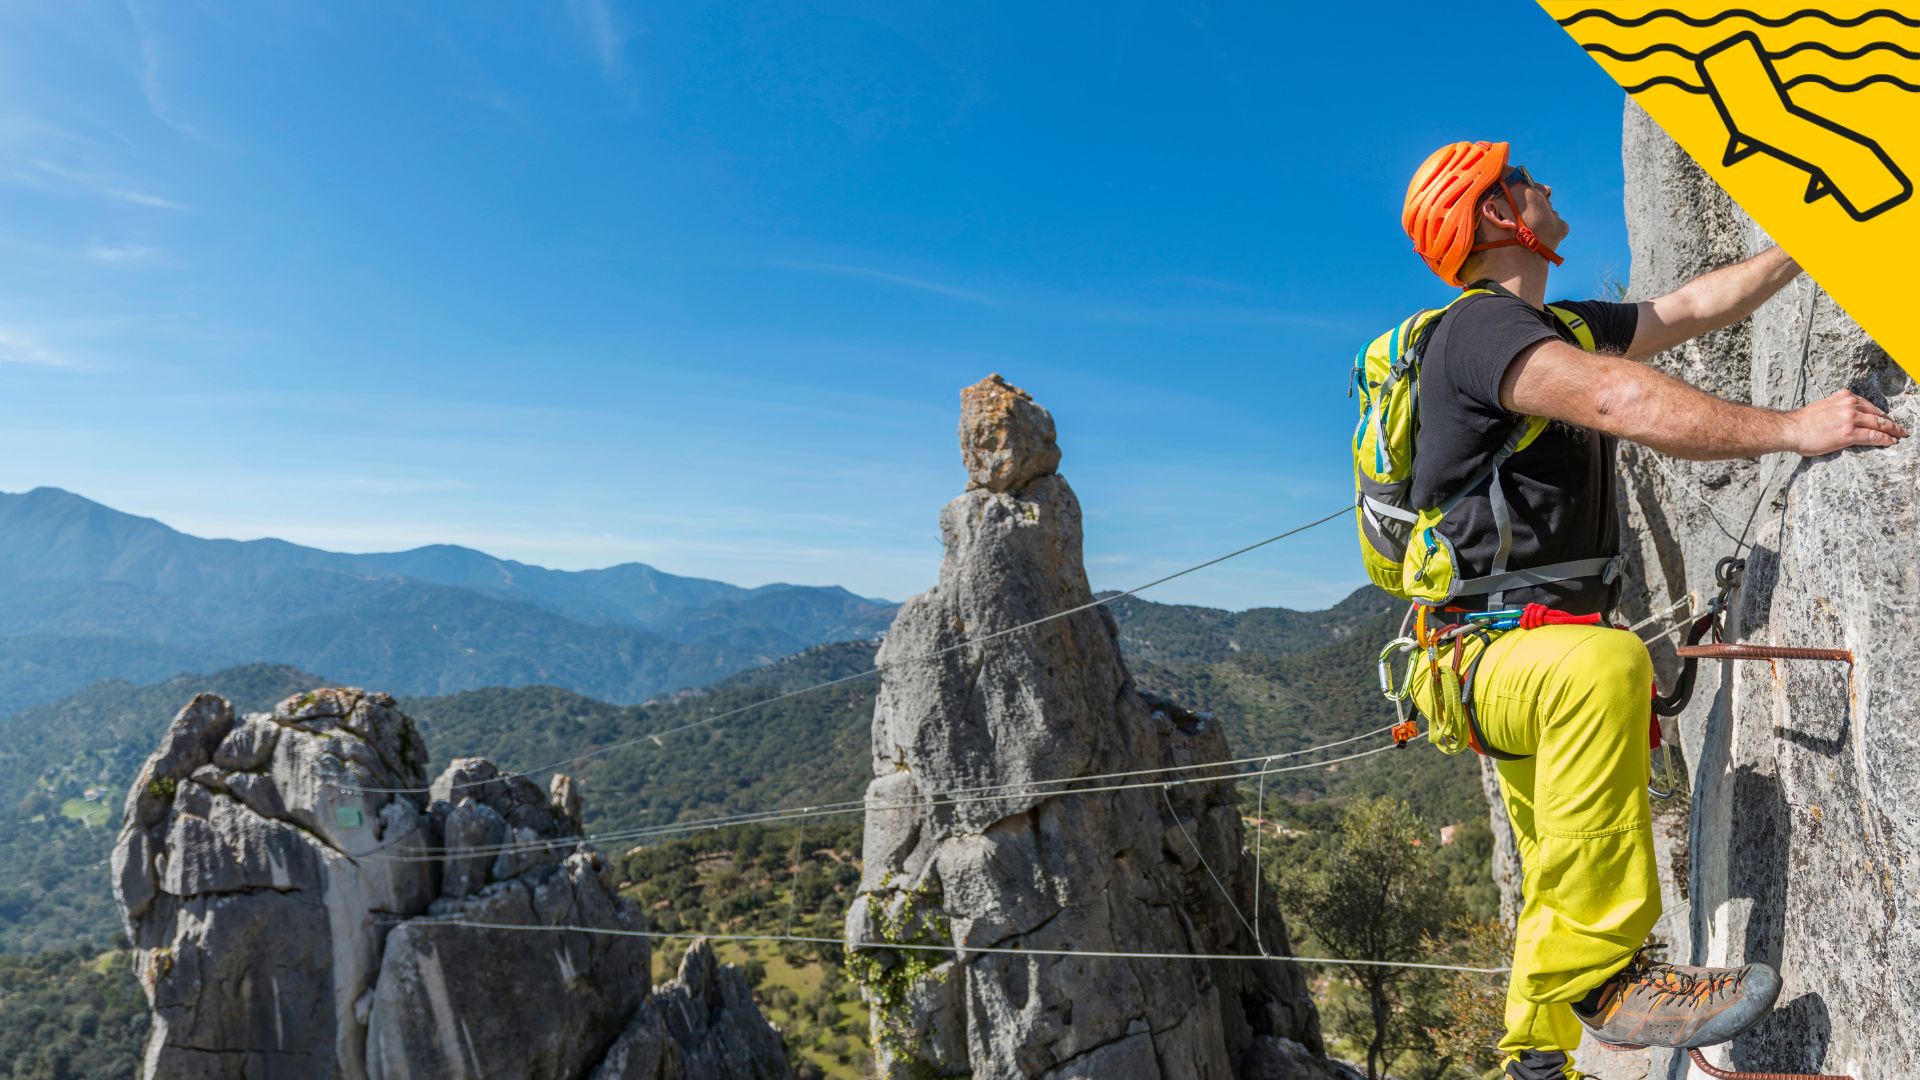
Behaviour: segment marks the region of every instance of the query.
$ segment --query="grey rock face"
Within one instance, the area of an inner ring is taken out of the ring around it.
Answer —
[[[505,778],[485,759],[457,760],[431,787],[440,800],[427,804],[427,751],[411,721],[385,694],[326,688],[291,698],[272,712],[236,720],[224,699],[202,694],[180,712],[137,777],[113,857],[114,879],[155,1021],[142,1068],[146,1078],[381,1080],[429,1077],[575,1078],[585,1076],[638,1015],[649,994],[647,939],[623,934],[534,932],[515,927],[581,927],[624,932],[644,929],[638,911],[615,893],[600,856],[579,848],[580,798],[571,780],[557,776],[550,794],[521,777]],[[683,1047],[678,1028],[661,1027],[663,1048],[675,1054],[709,1054],[714,1045],[772,1047],[773,1077],[786,1075],[778,1037],[754,1008],[737,973],[727,969],[703,976],[726,989],[724,1008]],[[515,850],[439,855],[440,846],[503,843]]]
[[[148,1077],[267,1075],[297,1077],[361,1076],[364,1029],[342,1019],[342,1009],[370,988],[378,968],[383,930],[380,913],[423,910],[438,886],[434,864],[373,858],[383,849],[429,843],[426,817],[409,798],[359,790],[424,784],[424,750],[405,766],[400,744],[419,737],[386,695],[331,689],[288,699],[270,716],[249,717],[237,725],[225,700],[201,694],[176,717],[135,781],[114,859],[115,881],[155,1020],[144,1065]]]
[[[655,989],[592,1075],[592,1080],[779,1080],[790,1075],[778,1035],[760,1019],[748,986],[736,968],[718,964],[706,939],[699,939],[683,958],[676,979]]]
[[[451,902],[435,903],[432,918],[403,921],[388,936],[368,1021],[368,1074],[375,1077],[523,1077],[529,1080],[558,1080],[580,1076],[601,1057],[648,992],[649,949],[645,938],[580,933],[560,934],[501,929],[506,926],[584,926],[624,930],[644,929],[638,911],[609,890],[598,855],[580,853]]]
[[[1051,417],[997,377],[967,389],[962,429],[972,486],[940,516],[946,551],[938,587],[903,606],[877,659],[886,669],[875,709],[863,882],[847,923],[848,942],[884,941],[1017,948],[1254,955],[1287,950],[1287,933],[1268,902],[1259,945],[1234,910],[1252,913],[1255,886],[1230,782],[1064,796],[1020,789],[986,798],[950,794],[969,788],[1194,764],[1228,757],[1224,735],[1207,720],[1138,694],[1121,660],[1111,616],[1099,608],[949,653],[943,649],[1092,600],[1082,563],[1080,506],[1056,467]],[[877,1048],[887,1073],[1016,1077],[1226,1077],[1244,1074],[1287,1039],[1322,1057],[1318,1022],[1297,968],[1285,963],[931,954],[866,949]],[[914,959],[941,961],[921,975]]]
[[[1273,1037],[1260,1040],[1240,1075],[1245,1080],[1365,1080],[1366,1074],[1348,1063],[1324,1059],[1300,1044],[1284,1038]]]
[[[1483,795],[1488,803],[1493,845],[1491,872],[1499,897],[1501,919],[1507,926],[1515,923],[1522,905],[1522,887],[1523,870],[1515,831],[1504,804],[1497,770],[1493,759],[1482,756],[1478,761]]]
[[[1785,985],[1777,1012],[1719,1057],[1742,1068],[1902,1076],[1920,1073],[1920,1030],[1911,1023],[1920,969],[1920,668],[1913,660],[1920,627],[1920,443],[1910,440],[1894,448],[1853,450],[1810,460],[1787,454],[1760,461],[1684,463],[1630,448],[1622,455],[1623,507],[1640,578],[1652,590],[1626,613],[1635,618],[1690,591],[1711,594],[1713,568],[1752,518],[1745,580],[1729,620],[1731,640],[1851,649],[1856,666],[1804,661],[1706,663],[1680,730],[1694,780],[1685,917],[1675,931],[1683,951],[1704,962],[1762,960],[1781,967]],[[1913,383],[1826,294],[1805,277],[1760,309],[1751,322],[1658,358],[1657,364],[1695,385],[1730,398],[1785,409],[1845,387],[1873,400],[1911,430],[1920,424],[1920,396]],[[1646,115],[1630,104],[1624,133],[1635,297],[1648,297],[1762,248],[1768,239]],[[1663,677],[1675,668],[1670,646],[1654,652]]]

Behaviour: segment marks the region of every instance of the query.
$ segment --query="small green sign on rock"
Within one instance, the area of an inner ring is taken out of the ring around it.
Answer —
[[[335,807],[334,814],[336,824],[343,828],[360,828],[364,822],[362,810],[357,807]]]

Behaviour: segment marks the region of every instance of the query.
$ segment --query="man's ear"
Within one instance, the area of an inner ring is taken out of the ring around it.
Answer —
[[[1476,237],[1478,238],[1480,230],[1490,226],[1496,234],[1516,231],[1517,223],[1513,217],[1513,208],[1509,205],[1504,192],[1497,192],[1481,201],[1476,222]]]

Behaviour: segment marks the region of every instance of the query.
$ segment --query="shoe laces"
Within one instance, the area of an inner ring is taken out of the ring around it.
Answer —
[[[1652,944],[1638,950],[1628,967],[1632,979],[1648,987],[1655,1003],[1667,1000],[1680,1000],[1691,1006],[1709,1004],[1729,990],[1737,990],[1746,975],[1746,968],[1718,969],[1691,969],[1667,962],[1662,957],[1668,947],[1664,944]]]

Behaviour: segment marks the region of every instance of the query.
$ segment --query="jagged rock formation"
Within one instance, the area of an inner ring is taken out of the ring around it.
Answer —
[[[180,712],[135,780],[113,858],[116,888],[155,1018],[142,1073],[177,1080],[253,1077],[388,1080],[424,1077],[578,1078],[599,1066],[605,1079],[787,1076],[778,1037],[753,1007],[737,974],[706,963],[650,998],[647,939],[613,934],[530,932],[516,927],[573,926],[632,931],[644,928],[639,912],[614,892],[601,857],[579,845],[581,804],[571,780],[557,776],[547,792],[478,758],[456,759],[425,795],[427,750],[413,723],[386,694],[325,688],[290,698],[270,713],[237,718],[224,698],[202,693]],[[657,1001],[716,998],[723,1004],[678,1027],[659,1022]],[[751,1050],[698,1073],[679,1067],[687,1058],[712,1064],[714,1045]]]
[[[700,939],[683,958],[675,981],[656,987],[593,1075],[591,1080],[702,1080],[709,1077],[775,1078],[789,1075],[780,1038],[761,1018],[744,976],[731,965],[719,965],[705,939]]]
[[[963,391],[962,448],[971,484],[940,516],[946,553],[938,586],[904,605],[877,659],[885,669],[873,721],[874,779],[868,790],[862,895],[848,916],[847,940],[1051,950],[1253,955],[1261,951],[1240,915],[1252,916],[1256,886],[1230,781],[1071,795],[1015,792],[968,798],[965,789],[1192,764],[1229,757],[1224,734],[1207,719],[1137,693],[1119,654],[1114,623],[1104,608],[1089,609],[984,643],[957,645],[1092,601],[1082,560],[1080,505],[1060,475],[1052,418],[1025,393],[995,376]],[[1317,1018],[1298,967],[1283,962],[1139,960],[868,949],[853,953],[873,1007],[875,1044],[887,1075],[967,1075],[1001,1078],[1300,1078],[1348,1075],[1324,1060]],[[1286,931],[1270,900],[1262,905],[1261,945],[1276,955],[1288,949]]]
[[[1862,1079],[1920,1074],[1920,1031],[1912,1023],[1920,957],[1920,670],[1913,662],[1920,629],[1920,439],[1889,449],[1856,449],[1812,460],[1785,453],[1763,461],[1684,462],[1628,447],[1622,454],[1623,506],[1637,576],[1652,592],[1627,608],[1635,619],[1690,592],[1712,594],[1714,566],[1751,522],[1745,579],[1728,620],[1730,640],[1850,648],[1856,666],[1804,661],[1703,663],[1693,704],[1678,724],[1694,784],[1687,849],[1677,861],[1688,899],[1667,925],[1681,955],[1702,962],[1761,960],[1781,967],[1785,985],[1777,1010],[1757,1028],[1713,1056],[1744,1069],[1850,1073]],[[1845,387],[1872,399],[1911,431],[1920,428],[1920,397],[1912,380],[1810,279],[1804,278],[1759,310],[1753,320],[1662,356],[1655,363],[1697,386],[1730,398],[1785,409]],[[1640,109],[1628,103],[1624,145],[1635,298],[1659,295],[1695,275],[1757,252],[1769,242],[1750,219]],[[1624,1075],[1685,1076],[1687,1066],[1662,1053]],[[1670,678],[1677,664],[1669,644],[1654,649],[1661,676]]]

